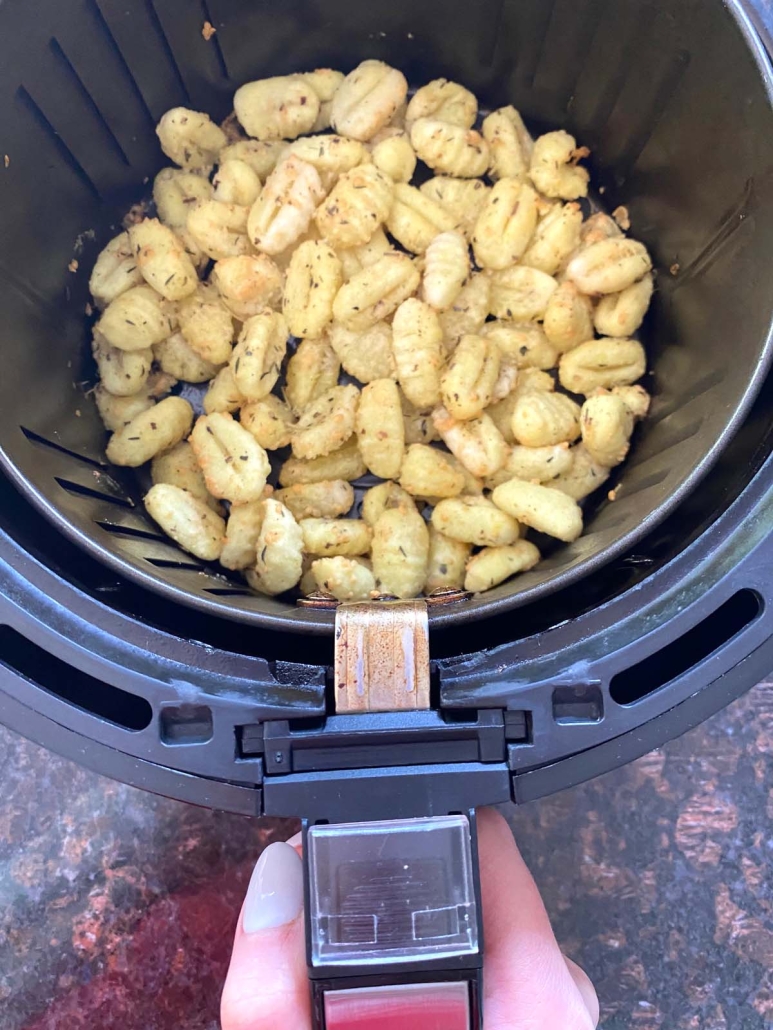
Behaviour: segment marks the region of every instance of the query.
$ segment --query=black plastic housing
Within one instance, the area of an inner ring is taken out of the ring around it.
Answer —
[[[0,386],[0,719],[31,737],[106,774],[185,800],[246,813],[356,818],[353,765],[375,789],[367,795],[369,817],[394,817],[434,805],[449,811],[507,799],[530,800],[627,761],[705,718],[773,668],[773,486],[769,274],[773,245],[773,125],[770,66],[761,37],[768,15],[733,0],[584,0],[344,4],[338,0],[282,3],[83,0],[34,4],[6,0],[0,7],[0,148],[9,158],[0,171],[0,297],[4,306],[0,342],[7,360]],[[78,385],[86,376],[86,271],[121,213],[161,164],[152,126],[167,107],[183,102],[225,115],[234,86],[251,77],[327,63],[347,69],[367,55],[399,63],[415,84],[444,73],[473,87],[487,106],[515,102],[536,130],[565,124],[590,146],[606,204],[628,203],[635,233],[652,246],[660,268],[657,299],[646,335],[654,366],[654,415],[641,434],[616,503],[600,501],[587,535],[517,583],[430,617],[436,701],[446,714],[426,727],[427,752],[410,751],[411,727],[395,753],[422,761],[398,766],[384,759],[394,727],[373,727],[359,766],[327,713],[332,618],[244,594],[161,539],[139,508],[136,482],[102,463],[102,427]],[[281,739],[283,755],[297,733],[325,752],[324,767],[282,768],[258,744]],[[482,757],[481,727],[494,724],[504,733],[504,754],[493,761]],[[219,30],[209,43],[200,36],[205,17]]]

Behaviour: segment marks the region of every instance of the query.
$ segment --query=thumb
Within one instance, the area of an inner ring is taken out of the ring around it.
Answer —
[[[229,969],[221,1001],[221,1030],[274,1030],[279,1025],[285,1030],[311,1030],[309,990],[306,974],[303,917],[303,875],[302,862],[294,848],[285,843],[273,843],[263,851],[252,875],[239,920]]]

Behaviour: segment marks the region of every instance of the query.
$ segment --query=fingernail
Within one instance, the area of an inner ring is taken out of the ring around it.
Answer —
[[[303,906],[303,871],[302,862],[295,850],[286,843],[278,842],[269,845],[261,855],[252,874],[243,909],[243,927],[245,934],[289,924],[298,916]]]

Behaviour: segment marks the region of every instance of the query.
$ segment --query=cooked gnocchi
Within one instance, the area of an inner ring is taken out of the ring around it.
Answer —
[[[226,133],[205,113],[177,107],[163,115],[156,132],[171,164],[155,176],[148,213],[104,245],[88,281],[96,312],[91,349],[99,378],[93,396],[109,437],[106,456],[117,465],[150,469],[145,504],[150,517],[184,550],[243,578],[255,592],[268,596],[319,591],[343,603],[382,597],[408,598],[443,590],[487,591],[535,567],[542,557],[532,532],[570,544],[583,532],[583,503],[625,459],[652,398],[639,382],[647,371],[647,355],[637,336],[656,288],[648,247],[628,235],[626,220],[588,209],[588,150],[561,128],[533,138],[515,106],[479,112],[477,97],[461,83],[437,78],[411,93],[401,70],[371,58],[348,73],[326,67],[247,82],[236,91]]]

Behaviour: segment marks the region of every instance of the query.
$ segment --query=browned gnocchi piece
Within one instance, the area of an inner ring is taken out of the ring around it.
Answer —
[[[221,366],[208,361],[192,348],[181,332],[176,332],[153,347],[152,354],[162,371],[181,381],[194,384],[208,382],[214,379]]]
[[[528,246],[521,256],[521,264],[540,270],[549,275],[555,275],[578,246],[582,221],[582,212],[578,203],[556,204],[540,220]]]
[[[340,479],[298,484],[276,491],[274,497],[288,508],[297,520],[309,518],[335,518],[348,513],[354,502],[354,491],[350,483]]]
[[[358,479],[366,474],[367,468],[360,453],[354,433],[348,442],[337,450],[321,457],[309,460],[291,457],[283,465],[279,474],[279,482],[282,487],[288,487],[298,484],[316,483],[327,480],[340,479],[351,482]]]
[[[256,544],[256,561],[254,569],[247,570],[246,577],[249,585],[257,591],[271,596],[283,593],[295,587],[301,578],[303,567],[303,535],[300,527],[291,513],[284,505],[272,498],[262,501],[263,517]]]
[[[306,137],[297,140],[288,147],[287,154],[294,154],[301,160],[316,167],[325,191],[332,189],[341,175],[350,171],[364,162],[367,152],[362,143],[345,137],[333,134],[325,134]]]
[[[264,509],[261,501],[255,501],[231,505],[226,525],[223,546],[219,559],[223,566],[231,570],[242,570],[255,565],[257,558],[257,543],[263,521]]]
[[[588,395],[600,387],[610,389],[615,386],[633,385],[646,371],[646,355],[642,345],[638,340],[618,338],[602,338],[587,341],[562,355],[559,366],[559,379],[563,387],[573,393]]]
[[[338,358],[344,371],[362,383],[369,383],[378,379],[394,378],[396,372],[392,349],[392,328],[387,322],[381,321],[363,331],[353,331],[335,322],[330,328],[329,335],[330,345]]]
[[[191,446],[187,441],[181,441],[169,450],[155,456],[151,463],[151,477],[153,484],[168,483],[187,491],[195,497],[202,501],[219,514],[222,514],[222,507],[217,499],[212,496],[207,489],[204,477]]]
[[[244,321],[258,314],[266,307],[277,307],[282,295],[283,287],[282,274],[274,261],[265,254],[234,256],[217,261],[212,271],[211,280],[218,292],[222,302],[235,318]]]
[[[207,361],[218,366],[226,363],[231,355],[234,333],[232,315],[222,303],[216,289],[203,283],[197,291],[180,302],[177,309],[180,331],[188,344],[194,351]]]
[[[370,528],[363,520],[351,519],[305,518],[300,523],[303,539],[304,550],[310,554],[331,557],[337,555],[354,556],[367,554],[371,546],[372,532]]]
[[[96,327],[96,331],[101,334],[112,347],[128,351],[145,350],[167,337],[172,330],[170,319],[162,298],[150,286],[142,285],[130,288],[118,295],[105,309]]]
[[[187,219],[187,231],[197,246],[210,258],[217,261],[226,258],[247,254],[250,250],[250,242],[247,235],[247,226],[249,209],[235,204],[221,203],[213,199],[202,201],[192,206]]]
[[[353,385],[336,386],[310,403],[301,413],[292,433],[291,443],[294,457],[309,460],[327,455],[336,450],[346,442],[355,431],[355,424],[360,397],[360,391]]]
[[[517,368],[533,368],[545,370],[555,367],[558,359],[558,352],[549,341],[541,325],[535,322],[519,323],[496,320],[485,323],[481,330],[481,335],[495,344],[502,356],[512,361]]]
[[[582,442],[571,448],[572,463],[569,469],[552,480],[550,484],[553,489],[558,490],[577,501],[581,501],[602,486],[609,478],[610,470],[595,461],[585,447]]]
[[[375,592],[376,583],[372,569],[359,559],[340,556],[318,558],[312,563],[311,570],[316,588],[325,592],[342,602],[351,602],[368,600]]]
[[[308,229],[316,208],[325,195],[319,175],[315,167],[292,154],[282,160],[270,174],[261,194],[249,210],[246,222],[246,229],[249,240],[256,249],[270,255],[278,255],[297,241]]]
[[[349,248],[365,244],[387,218],[392,207],[394,186],[391,179],[373,165],[365,164],[352,169],[341,176],[332,191],[316,211],[315,218],[316,225],[323,238],[336,248]]]
[[[471,553],[471,544],[453,539],[440,532],[431,524],[429,528],[430,535],[427,574],[423,591],[428,595],[443,589],[463,589],[466,563]]]
[[[594,317],[594,325],[600,335],[608,337],[630,337],[639,329],[650,304],[653,292],[653,279],[650,274],[629,286],[620,292],[603,296],[595,308]]]
[[[284,396],[292,409],[297,415],[314,400],[335,387],[338,381],[341,365],[337,355],[326,338],[303,339],[287,363]]]
[[[287,327],[283,317],[269,308],[247,320],[244,324],[236,345],[231,353],[230,364],[236,385],[246,400],[260,400],[272,391],[278,380],[287,345]]]
[[[589,171],[577,164],[578,159],[587,155],[587,151],[578,148],[574,137],[563,130],[558,130],[539,137],[534,143],[531,156],[529,173],[536,188],[547,197],[574,200],[588,195]]]
[[[584,294],[614,294],[625,290],[647,274],[652,269],[652,262],[645,246],[640,242],[623,237],[617,237],[600,241],[584,248],[568,264],[566,274]]]
[[[327,244],[321,241],[307,241],[300,244],[293,254],[286,276],[283,303],[283,311],[290,333],[298,337],[318,337],[332,320],[334,300],[342,284],[342,269],[341,262],[334,250]]]
[[[485,118],[482,125],[482,133],[490,148],[490,164],[489,173],[492,179],[513,178],[525,181],[528,176],[533,141],[524,124],[520,114],[514,107],[509,106],[494,111]]]
[[[593,306],[590,298],[581,293],[573,282],[566,280],[560,284],[550,297],[545,311],[543,325],[545,334],[550,343],[558,352],[563,353],[572,349],[593,336]]]
[[[441,500],[434,509],[432,516],[432,524],[438,532],[454,540],[477,546],[501,546],[514,543],[520,536],[519,522],[485,497],[463,496]]]
[[[361,515],[364,521],[372,528],[380,516],[385,510],[402,506],[415,507],[413,499],[403,488],[393,481],[386,481],[373,486],[365,492],[361,507]]]
[[[352,330],[365,330],[390,316],[418,287],[421,274],[408,255],[394,251],[385,255],[344,283],[336,296],[333,307],[334,319]]]
[[[622,398],[611,393],[600,393],[587,399],[582,408],[580,420],[582,439],[586,449],[596,463],[611,468],[621,463],[627,455],[634,423],[633,415]]]
[[[331,124],[336,131],[357,140],[368,141],[381,129],[389,123],[406,98],[408,88],[404,74],[379,60],[365,60],[346,77],[332,97]]]
[[[514,407],[512,418],[512,430],[514,438],[518,443],[528,447],[552,446],[564,442],[573,442],[580,434],[580,406],[563,394],[551,392],[534,391],[520,396]]]
[[[214,412],[224,412],[235,413],[247,402],[236,384],[232,369],[228,366],[224,366],[211,381],[202,403],[205,414],[210,414]]]
[[[429,554],[429,533],[426,523],[411,503],[385,509],[375,522],[372,541],[372,563],[377,589],[383,593],[400,598],[418,597],[426,580]]]
[[[374,143],[371,152],[371,159],[374,165],[394,182],[408,183],[413,175],[416,167],[416,156],[407,134],[400,130],[391,130],[390,134]],[[390,130],[381,130],[385,132]]]
[[[411,444],[405,452],[399,478],[400,486],[409,494],[416,497],[428,497],[441,498],[458,496],[464,490],[465,482],[464,476],[449,456],[439,449],[422,444]]]
[[[434,118],[420,118],[412,124],[410,131],[411,143],[419,158],[433,170],[442,174],[460,178],[475,178],[484,175],[489,165],[490,156],[488,144],[480,133],[476,130],[455,125]]]
[[[265,450],[274,450],[289,446],[296,421],[288,405],[272,393],[260,400],[243,405],[239,414],[240,422]]]

